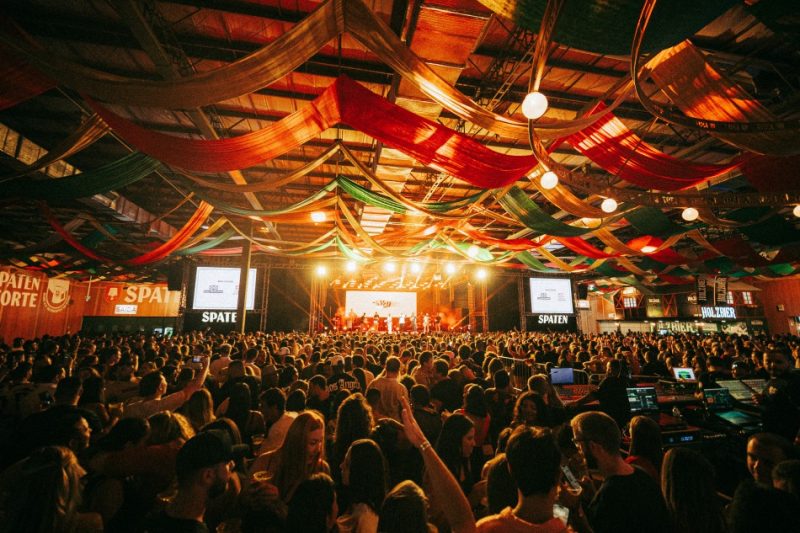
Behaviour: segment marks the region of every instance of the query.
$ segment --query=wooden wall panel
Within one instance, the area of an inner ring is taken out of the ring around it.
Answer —
[[[85,304],[87,288],[85,284],[65,279],[48,278],[45,274],[8,267],[0,267],[0,336],[7,342],[16,337],[30,338],[39,337],[46,334],[55,336],[78,332],[81,327]]]
[[[752,283],[762,290],[759,296],[763,306],[768,329],[771,334],[799,334],[798,325],[793,318],[800,315],[800,278]]]

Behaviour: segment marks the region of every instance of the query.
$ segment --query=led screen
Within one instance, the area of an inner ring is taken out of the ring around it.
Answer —
[[[193,303],[193,309],[200,310],[236,310],[237,308],[240,273],[240,269],[236,268],[214,267],[197,267],[195,279]],[[250,310],[254,309],[256,278],[256,268],[250,268],[246,296],[246,308]]]
[[[572,292],[570,279],[560,278],[530,278],[531,308],[533,314],[574,314]]]
[[[417,296],[415,292],[357,291],[346,291],[346,314],[355,313],[357,317],[364,314],[368,317],[372,317],[377,312],[380,316],[384,317],[390,314],[395,317],[404,314],[409,317],[417,314]]]

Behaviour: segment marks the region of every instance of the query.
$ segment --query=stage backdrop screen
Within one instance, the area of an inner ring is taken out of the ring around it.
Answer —
[[[365,313],[367,317],[372,317],[377,312],[379,315],[384,317],[390,314],[396,317],[402,314],[409,316],[416,315],[417,309],[417,296],[415,292],[395,292],[373,291],[346,291],[346,313],[349,314],[353,311],[358,317]]]
[[[574,314],[572,292],[570,279],[562,278],[530,278],[531,308],[533,314]]]
[[[240,274],[240,268],[210,267],[197,267],[195,279],[193,302],[193,310],[236,310],[237,306]],[[246,308],[250,310],[254,309],[256,280],[256,268],[250,268],[246,296]]]

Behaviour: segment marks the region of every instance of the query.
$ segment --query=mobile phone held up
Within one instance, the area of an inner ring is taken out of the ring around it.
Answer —
[[[192,357],[192,363],[197,364],[201,364],[203,361],[203,356],[197,355],[196,355]]]

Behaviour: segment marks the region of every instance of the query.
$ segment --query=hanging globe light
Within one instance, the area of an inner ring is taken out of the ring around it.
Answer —
[[[612,198],[606,198],[601,204],[601,210],[606,213],[613,213],[617,209],[618,205],[616,201]]]
[[[693,221],[697,219],[699,215],[698,209],[692,207],[688,207],[683,210],[682,215],[683,220],[689,222]]]
[[[550,171],[545,172],[540,179],[540,184],[542,188],[547,190],[552,189],[558,185],[559,181],[557,174],[553,171],[549,170]]]
[[[522,103],[522,112],[525,117],[530,120],[535,120],[544,115],[548,107],[548,102],[546,96],[539,92],[532,92],[527,94]]]
[[[794,207],[792,212],[794,216],[800,218],[800,204]]]

